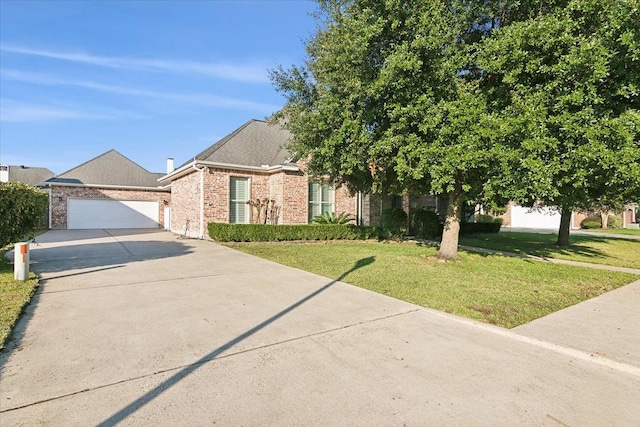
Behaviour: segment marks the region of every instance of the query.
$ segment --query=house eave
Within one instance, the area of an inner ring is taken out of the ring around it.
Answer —
[[[160,192],[165,192],[169,191],[169,187],[155,187],[133,186],[118,185],[96,184],[85,184],[67,183],[49,182],[48,185],[52,187],[54,186],[67,187],[73,187],[96,188],[116,189],[131,190],[153,191]]]
[[[301,169],[297,165],[293,164],[275,165],[271,166],[267,165],[261,166],[252,166],[232,164],[207,161],[195,160],[158,179],[160,183],[177,179],[197,170],[200,167],[206,167],[229,170],[234,170],[248,172],[254,172],[270,174],[285,171],[297,172]]]

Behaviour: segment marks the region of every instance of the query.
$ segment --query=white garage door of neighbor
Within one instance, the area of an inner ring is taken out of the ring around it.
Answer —
[[[543,229],[555,229],[559,228],[561,215],[557,210],[547,207],[531,210],[530,208],[519,206],[511,206],[511,227],[521,227]]]
[[[76,199],[70,198],[68,201],[68,206],[67,229],[93,229],[116,228],[158,228],[159,205],[157,201],[132,201],[105,199]]]

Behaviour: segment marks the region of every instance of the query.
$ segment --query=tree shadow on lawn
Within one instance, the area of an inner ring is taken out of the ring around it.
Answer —
[[[479,234],[463,236],[460,239],[460,243],[467,246],[472,246],[514,253],[522,255],[530,255],[553,258],[559,255],[566,256],[580,256],[588,258],[600,258],[604,259],[610,257],[605,251],[587,246],[591,243],[606,244],[613,244],[610,238],[594,236],[572,235],[570,239],[570,246],[566,248],[556,247],[557,234],[550,234],[528,233],[519,232],[517,233]]]

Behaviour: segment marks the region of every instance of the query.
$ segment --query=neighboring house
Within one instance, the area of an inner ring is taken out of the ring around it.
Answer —
[[[12,165],[7,166],[3,165],[0,165],[0,182],[20,182],[37,187],[45,187],[45,181],[55,176],[55,174],[47,168],[35,167],[31,167],[22,165],[18,166]]]
[[[45,182],[50,188],[50,228],[55,229],[145,228],[157,228],[163,226],[165,209],[168,211],[171,199],[170,189],[158,186],[158,179],[164,174],[149,172],[113,149]]]
[[[550,207],[542,206],[534,208],[524,207],[510,202],[505,213],[499,216],[503,219],[503,227],[542,229],[559,229],[561,215],[557,207]],[[626,206],[623,213],[611,214],[617,217],[622,221],[622,227],[626,227],[627,225],[636,221],[635,210],[635,204],[632,203]],[[583,220],[590,215],[594,217],[598,213],[590,213],[575,211],[571,215],[570,229],[580,229]]]
[[[337,187],[327,180],[310,177],[306,172],[306,161],[294,160],[294,156],[285,147],[291,136],[287,130],[258,120],[251,120],[158,181],[163,185],[171,185],[171,231],[193,237],[205,237],[208,222],[237,223],[249,223],[257,219],[258,211],[249,202],[269,200],[268,207],[260,217],[261,222],[280,224],[307,224],[317,215],[327,212],[349,214],[357,224],[368,225],[377,224],[383,207],[390,207],[395,204],[408,210],[410,204],[407,196],[381,198],[359,193],[353,195],[344,187]]]

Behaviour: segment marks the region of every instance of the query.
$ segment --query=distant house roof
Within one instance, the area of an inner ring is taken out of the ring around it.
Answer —
[[[211,146],[196,156],[195,160],[246,166],[255,166],[260,167],[266,165],[272,166],[286,164],[291,157],[291,153],[285,148],[286,143],[291,139],[291,133],[279,126],[271,125],[264,121],[252,119],[233,132]]]
[[[150,172],[113,149],[86,162],[72,169],[46,181],[48,184],[61,185],[109,186],[110,187],[134,187],[157,188],[158,184],[157,179],[164,175],[161,173],[154,173]]]
[[[9,165],[8,168],[8,182],[20,182],[34,186],[44,186],[45,181],[56,175],[47,168]]]

